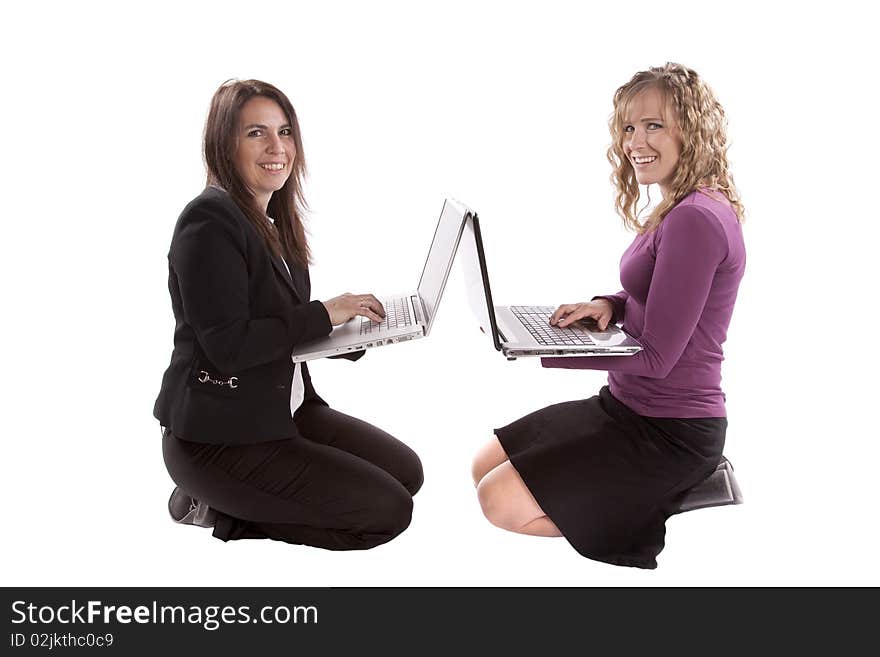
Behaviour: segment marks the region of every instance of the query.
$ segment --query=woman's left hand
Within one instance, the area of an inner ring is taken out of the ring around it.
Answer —
[[[364,294],[356,295],[349,293],[344,294],[323,302],[326,309],[332,325],[337,326],[357,316],[362,316],[380,324],[385,316],[385,311],[380,301],[373,294]]]

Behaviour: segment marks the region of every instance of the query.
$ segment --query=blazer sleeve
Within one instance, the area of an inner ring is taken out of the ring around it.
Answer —
[[[182,218],[171,247],[169,259],[177,278],[185,320],[193,329],[199,342],[210,361],[224,372],[233,372],[267,363],[289,354],[295,344],[328,334],[332,328],[326,309],[320,301],[287,306],[279,311],[277,316],[251,317],[245,231],[235,217],[219,204],[204,204],[193,208]]]

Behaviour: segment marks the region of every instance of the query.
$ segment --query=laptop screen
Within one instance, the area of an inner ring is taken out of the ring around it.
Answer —
[[[418,286],[418,293],[424,304],[427,315],[427,331],[429,331],[452,265],[453,260],[462,231],[466,209],[454,201],[447,199],[444,204]]]
[[[468,216],[459,247],[460,254],[459,261],[463,269],[469,305],[483,332],[491,336],[496,349],[501,351],[501,347],[489,281],[478,217],[474,212]]]

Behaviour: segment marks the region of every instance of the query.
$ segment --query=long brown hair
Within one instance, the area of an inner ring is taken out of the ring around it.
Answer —
[[[219,87],[212,98],[204,132],[203,151],[207,174],[207,184],[224,188],[276,255],[282,255],[304,268],[310,263],[311,256],[302,219],[306,206],[303,196],[303,182],[306,171],[300,129],[294,108],[285,94],[272,85],[258,80],[229,80]],[[234,158],[238,146],[240,113],[244,104],[255,96],[263,96],[276,102],[284,112],[292,130],[296,153],[290,175],[281,189],[273,193],[268,204],[267,213],[274,221],[274,227],[255,202],[254,195],[247,187],[235,167]]]
[[[611,179],[616,188],[615,206],[625,225],[641,233],[649,232],[657,227],[669,211],[686,196],[695,190],[704,188],[725,197],[741,222],[744,217],[744,209],[730,173],[727,157],[726,115],[711,89],[693,70],[679,64],[667,63],[662,67],[653,67],[635,74],[632,79],[617,90],[614,96],[614,111],[609,121],[612,143],[606,154],[613,168]],[[635,172],[623,149],[625,119],[629,104],[635,96],[649,88],[659,89],[665,100],[666,114],[663,118],[677,126],[682,143],[679,161],[666,194],[643,224],[639,221],[636,207],[640,194]]]

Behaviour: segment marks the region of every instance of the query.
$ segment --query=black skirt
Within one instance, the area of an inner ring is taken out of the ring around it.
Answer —
[[[656,557],[664,547],[666,520],[673,514],[683,493],[710,475],[721,459],[727,424],[726,418],[677,419],[642,417],[613,397],[607,386],[590,399],[555,404],[530,414],[494,432],[510,460],[543,510],[574,548],[585,557],[611,564],[656,569]]]

